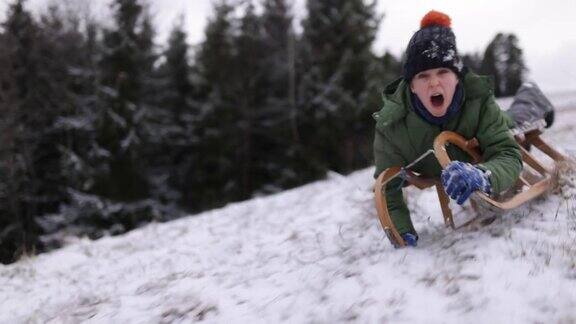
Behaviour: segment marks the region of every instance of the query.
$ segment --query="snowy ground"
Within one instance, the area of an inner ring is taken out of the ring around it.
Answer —
[[[63,249],[0,267],[0,323],[74,323],[84,321],[98,323],[157,323],[201,321],[224,323],[323,323],[346,322],[373,323],[401,322],[424,323],[576,323],[576,175],[570,172],[562,174],[563,184],[558,191],[502,216],[491,224],[452,231],[443,227],[441,212],[433,191],[409,190],[409,204],[420,239],[418,248],[393,249],[385,238],[375,214],[371,190],[373,168],[344,177],[333,174],[326,180],[268,197],[260,198],[164,224],[153,224],[121,236],[94,241],[78,240]],[[555,126],[545,136],[566,153],[575,154],[576,110],[562,106]],[[456,217],[465,217],[469,212],[463,209]]]

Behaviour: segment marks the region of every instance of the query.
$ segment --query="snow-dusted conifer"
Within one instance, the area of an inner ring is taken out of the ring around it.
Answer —
[[[495,95],[498,97],[514,95],[523,81],[526,68],[523,58],[522,51],[518,44],[518,38],[513,34],[508,34],[498,33],[486,48],[481,67],[481,73],[492,76],[494,80],[495,90]]]
[[[375,1],[367,4],[362,0],[346,1],[337,1],[320,0],[307,2],[308,15],[304,22],[301,56],[302,68],[304,72],[299,101],[301,111],[300,126],[303,143],[314,143],[306,147],[311,156],[327,168],[340,172],[347,172],[370,163],[359,150],[359,137],[368,136],[370,125],[366,125],[363,118],[367,86],[367,76],[374,58],[371,49],[380,20],[375,11]]]
[[[204,41],[200,46],[196,56],[195,65],[198,72],[198,95],[202,106],[197,121],[199,146],[198,151],[201,156],[198,165],[192,167],[188,172],[190,184],[195,190],[188,193],[193,204],[204,209],[219,206],[230,200],[238,199],[241,195],[239,185],[236,176],[237,171],[236,151],[238,147],[237,127],[239,123],[238,114],[238,103],[234,82],[235,78],[233,74],[236,68],[234,60],[234,41],[233,26],[235,22],[232,16],[233,8],[226,0],[214,3],[213,16],[209,18],[205,31]]]
[[[265,0],[262,4],[264,9],[261,17],[263,31],[262,35],[266,54],[262,59],[265,67],[264,72],[266,76],[266,101],[264,105],[264,121],[260,126],[265,137],[261,141],[267,155],[261,169],[266,175],[266,183],[257,190],[261,192],[271,192],[304,183],[314,178],[307,175],[305,162],[297,159],[303,155],[298,153],[302,150],[298,126],[298,118],[296,102],[296,87],[298,80],[296,65],[297,37],[293,27],[293,18],[290,6],[286,0]]]
[[[51,20],[50,24],[43,22],[41,27],[26,9],[24,0],[19,0],[11,4],[3,27],[2,60],[5,65],[3,69],[3,90],[6,103],[2,114],[3,144],[0,150],[5,189],[0,210],[3,219],[7,220],[6,234],[10,239],[2,239],[3,251],[2,261],[8,261],[22,254],[29,253],[39,248],[38,237],[40,231],[35,220],[47,213],[56,212],[60,202],[65,199],[64,175],[60,167],[62,153],[60,149],[65,143],[64,133],[55,126],[58,117],[70,111],[71,101],[66,85],[67,77],[66,60],[53,40],[51,32],[61,33],[62,21]]]
[[[246,5],[245,11],[239,22],[239,31],[234,40],[234,46],[237,52],[234,59],[236,68],[234,75],[235,80],[234,88],[239,116],[238,130],[238,148],[236,152],[238,181],[241,199],[249,198],[253,191],[272,179],[267,169],[268,161],[272,156],[267,147],[274,146],[271,142],[268,124],[273,123],[272,106],[266,106],[266,98],[270,95],[269,88],[270,84],[267,79],[267,71],[276,69],[272,66],[266,66],[267,49],[263,36],[262,20],[255,12],[255,8],[250,0]]]
[[[150,113],[150,126],[152,133],[151,139],[153,151],[150,157],[154,162],[152,173],[154,184],[154,193],[158,198],[173,204],[180,203],[183,207],[194,210],[190,192],[196,190],[190,183],[196,184],[193,180],[201,170],[196,169],[197,161],[200,157],[198,149],[197,131],[196,126],[199,113],[199,105],[195,98],[195,86],[193,82],[193,73],[190,61],[190,48],[187,42],[187,35],[184,29],[184,18],[183,15],[173,28],[168,39],[168,45],[163,55],[163,62],[159,67],[157,73],[160,81],[157,87],[154,109]]]
[[[108,172],[97,179],[94,189],[96,193],[113,200],[122,201],[133,201],[147,197],[149,190],[149,185],[146,178],[142,151],[145,138],[142,134],[146,111],[143,100],[145,93],[145,80],[150,67],[149,52],[151,48],[150,41],[142,38],[148,30],[143,22],[143,4],[138,0],[115,0],[111,6],[114,18],[114,26],[104,31],[103,55],[99,63],[105,104],[98,127],[98,144],[109,157],[107,162]]]

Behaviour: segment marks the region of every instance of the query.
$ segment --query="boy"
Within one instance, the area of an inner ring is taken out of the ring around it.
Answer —
[[[437,135],[446,130],[453,131],[468,139],[477,138],[484,160],[483,164],[471,165],[469,155],[455,148],[450,148],[449,152],[454,161],[443,170],[435,158],[429,155],[410,169],[427,177],[440,177],[448,195],[460,204],[464,203],[474,191],[480,190],[488,194],[500,192],[512,186],[518,178],[522,168],[520,149],[509,130],[515,124],[496,104],[489,79],[473,74],[464,68],[456,48],[455,36],[450,27],[450,18],[443,13],[432,11],[422,18],[421,29],[412,36],[406,51],[406,58],[402,77],[385,88],[383,109],[373,115],[376,121],[374,148],[376,169],[375,178],[386,168],[397,166],[406,166],[431,149]],[[396,178],[388,184],[386,192],[389,213],[397,229],[408,246],[416,246],[418,237],[410,218],[409,211],[403,199],[400,179]]]

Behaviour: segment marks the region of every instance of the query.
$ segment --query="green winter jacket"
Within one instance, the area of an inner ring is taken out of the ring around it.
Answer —
[[[461,80],[464,86],[464,98],[461,110],[442,127],[430,124],[416,114],[411,105],[409,84],[401,78],[387,86],[384,92],[384,104],[381,110],[372,115],[376,121],[374,146],[375,166],[376,164],[375,178],[386,168],[397,166],[407,166],[427,151],[433,148],[433,140],[444,130],[454,131],[468,139],[477,138],[484,161],[480,168],[491,171],[490,180],[493,192],[498,193],[512,186],[519,176],[522,166],[520,148],[509,131],[514,122],[499,108],[494,98],[490,79],[468,72]],[[399,232],[403,233],[414,230],[400,187],[402,179],[396,178],[387,185],[386,195],[389,212]],[[442,169],[432,153],[410,169],[427,177],[439,177]],[[454,160],[470,162],[470,156],[452,145],[447,147],[449,156]]]

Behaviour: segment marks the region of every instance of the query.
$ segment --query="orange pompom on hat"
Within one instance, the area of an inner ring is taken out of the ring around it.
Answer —
[[[436,25],[443,26],[449,28],[451,27],[451,20],[449,16],[441,12],[433,10],[432,10],[426,14],[422,19],[421,21],[420,28],[424,28],[428,27],[432,25]]]
[[[417,73],[430,69],[442,67],[450,68],[458,75],[462,74],[463,67],[462,62],[457,52],[455,36],[451,28],[451,20],[449,16],[441,12],[432,10],[425,15],[421,21],[421,28],[411,38],[406,51],[406,60],[404,64],[403,78],[409,82]]]

